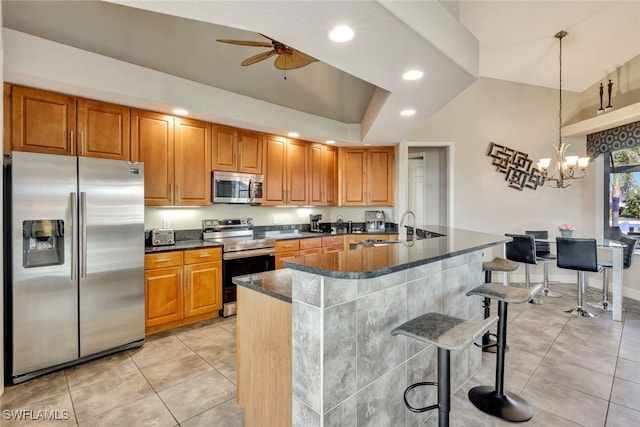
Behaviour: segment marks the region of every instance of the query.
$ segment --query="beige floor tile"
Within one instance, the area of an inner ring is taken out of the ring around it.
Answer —
[[[70,391],[76,413],[76,417],[79,422],[104,413],[110,410],[140,399],[153,393],[153,390],[144,377],[140,372],[127,373],[98,383],[72,390]]]
[[[4,394],[0,398],[0,409],[11,409],[27,405],[32,402],[40,401],[46,398],[68,392],[67,380],[63,371],[59,371],[16,385],[6,386]]]
[[[640,383],[640,362],[633,361],[625,359],[620,357],[617,364],[616,368],[615,377],[630,381],[637,383]]]
[[[153,394],[123,406],[118,407],[108,411],[98,416],[80,422],[78,427],[86,427],[129,426],[144,427],[148,426],[159,427],[172,427],[178,424],[161,400],[156,394]]]
[[[244,427],[243,416],[243,409],[236,403],[235,397],[223,403],[181,423],[181,427],[212,427],[216,426],[233,427]]]
[[[232,398],[236,395],[236,387],[221,374],[216,371],[203,374],[164,390],[158,393],[175,418],[180,422],[184,421],[208,410]]]
[[[640,412],[611,402],[609,409],[606,426],[609,427],[623,427],[640,426]]]
[[[216,344],[222,342],[235,341],[235,336],[228,331],[217,325],[208,325],[198,329],[193,329],[176,333],[176,337],[186,344],[187,346],[196,351]]]
[[[76,421],[73,406],[68,392],[48,397],[42,400],[30,403],[24,406],[7,409],[3,409],[0,424],[4,427],[29,427],[33,426],[44,427],[59,427],[76,426]]]
[[[634,410],[640,408],[640,383],[633,382],[618,378],[615,378],[611,394],[611,402],[621,405]]]
[[[197,354],[204,358],[209,363],[216,368],[229,364],[236,359],[236,347],[235,340],[231,340],[226,338],[222,338],[221,341],[211,346],[205,347],[197,350]]]
[[[149,382],[156,392],[162,390],[199,375],[208,371],[213,371],[213,367],[195,353],[191,353],[184,357],[172,359],[166,362],[161,362],[141,367],[140,370]]]
[[[590,369],[612,376],[614,375],[617,360],[616,356],[611,355],[587,348],[578,348],[574,347],[570,344],[566,344],[562,342],[557,342],[545,357],[551,358],[560,362],[564,362]]]
[[[173,335],[172,334],[161,336],[157,338],[150,340],[144,344],[142,348],[129,351],[129,355],[137,366],[141,367],[160,362],[165,362],[172,359],[186,356],[192,352],[185,344]]]
[[[531,405],[566,419],[588,427],[600,427],[604,425],[608,404],[607,400],[601,399],[560,384],[534,376],[528,384],[527,384],[520,395],[524,399]]]
[[[553,357],[546,357],[534,374],[534,378],[557,383],[587,394],[597,397],[608,401],[613,381],[613,376],[608,375],[565,362],[553,360]]]
[[[137,367],[129,356],[128,352],[121,352],[90,362],[86,363],[70,368],[65,371],[69,388],[73,389],[85,386],[111,378],[122,374],[136,371]]]

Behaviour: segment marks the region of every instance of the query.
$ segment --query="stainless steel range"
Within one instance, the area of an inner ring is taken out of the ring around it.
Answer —
[[[223,308],[220,312],[220,316],[227,317],[236,313],[236,286],[232,282],[232,277],[274,270],[275,268],[275,239],[270,238],[254,239],[253,234],[253,218],[236,218],[234,219],[206,219],[202,221],[203,235],[203,240],[221,243],[223,247]]]

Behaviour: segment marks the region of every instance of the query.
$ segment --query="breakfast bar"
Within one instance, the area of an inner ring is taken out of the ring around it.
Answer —
[[[467,319],[481,318],[482,314],[481,302],[466,296],[466,292],[482,282],[482,250],[510,241],[508,237],[439,226],[422,226],[431,238],[418,240],[372,243],[351,251],[306,256],[284,261],[287,269],[234,278],[238,291],[238,401],[245,411],[245,425],[304,425],[315,426],[382,425],[407,426],[420,425],[431,413],[415,414],[406,409],[402,397],[405,387],[413,382],[434,380],[436,376],[436,349],[432,345],[424,346],[400,336],[391,336],[391,330],[411,318],[432,311]],[[472,346],[451,354],[451,387],[454,391],[481,367],[482,356],[479,348]],[[417,398],[434,401],[434,388],[416,393]]]

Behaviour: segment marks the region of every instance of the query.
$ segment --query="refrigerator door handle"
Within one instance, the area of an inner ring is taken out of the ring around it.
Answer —
[[[71,219],[70,223],[71,233],[71,281],[76,280],[77,276],[78,260],[78,253],[76,245],[76,236],[75,236],[77,212],[77,196],[76,192],[70,192],[71,206]]]
[[[80,192],[80,242],[82,254],[81,259],[81,271],[80,273],[82,278],[87,277],[87,227],[86,220],[87,222],[86,201],[86,192]]]

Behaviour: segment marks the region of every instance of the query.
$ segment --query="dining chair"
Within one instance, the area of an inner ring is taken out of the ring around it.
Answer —
[[[505,244],[505,254],[507,259],[524,264],[525,266],[525,286],[528,290],[531,286],[530,277],[530,265],[538,265],[538,259],[536,256],[536,249],[534,236],[530,234],[507,234],[504,235],[512,238],[512,241]],[[528,301],[533,304],[543,304],[544,302],[536,298],[532,298]]]
[[[561,297],[561,293],[549,289],[549,263],[555,262],[556,258],[555,254],[551,252],[551,243],[539,240],[547,240],[549,237],[547,230],[539,230],[537,231],[525,231],[525,234],[532,234],[535,239],[536,255],[538,258],[538,262],[543,264],[544,271],[543,288],[541,292],[544,296],[555,298]]]
[[[577,316],[594,318],[592,317],[600,317],[584,309],[583,305],[585,282],[585,272],[600,272],[603,268],[603,264],[598,262],[597,257],[597,248],[596,239],[592,238],[578,238],[556,237],[557,268],[577,270],[577,305],[570,309],[564,311]]]
[[[603,277],[602,300],[599,302],[588,302],[587,304],[592,307],[601,309],[605,311],[612,311],[613,307],[612,303],[608,301],[608,295],[609,289],[608,285],[609,279],[609,272],[613,267],[613,263],[610,261],[602,261],[601,264],[603,268]],[[624,236],[621,236],[615,239],[626,245],[623,248],[623,269],[629,269],[632,264],[635,250],[638,244],[638,240],[636,238]]]

